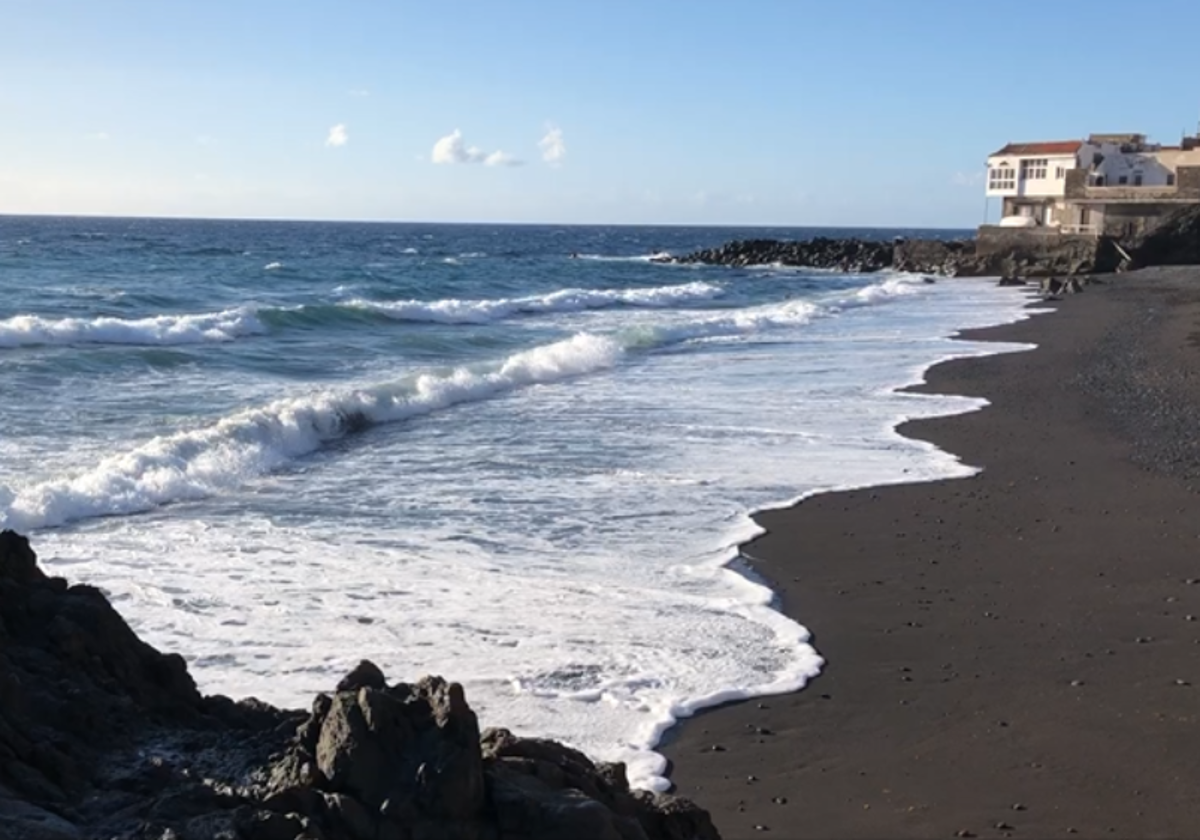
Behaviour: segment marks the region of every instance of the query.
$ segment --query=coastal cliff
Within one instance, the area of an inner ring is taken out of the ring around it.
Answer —
[[[683,798],[629,789],[623,764],[594,763],[581,753],[551,741],[518,737],[503,729],[481,730],[460,686],[437,677],[389,685],[379,668],[364,660],[329,693],[317,695],[309,712],[280,710],[258,701],[201,696],[181,656],[161,653],[139,639],[98,589],[44,574],[24,536],[0,531],[0,836],[8,840],[384,840],[504,840],[522,838],[611,838],[615,840],[718,840],[708,814]]]

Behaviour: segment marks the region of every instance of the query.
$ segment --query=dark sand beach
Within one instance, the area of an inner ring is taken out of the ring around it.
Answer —
[[[745,548],[757,568],[780,592],[782,608],[811,629],[826,671],[803,692],[723,707],[683,723],[667,747],[678,791],[710,809],[724,837],[1200,837],[1200,390],[1200,269],[1155,269],[1114,276],[1057,305],[1059,312],[969,336],[1037,343],[1036,351],[939,364],[918,390],[986,397],[993,404],[978,413],[905,424],[903,434],[932,442],[985,471],[972,478],[823,495],[759,518],[769,532]]]

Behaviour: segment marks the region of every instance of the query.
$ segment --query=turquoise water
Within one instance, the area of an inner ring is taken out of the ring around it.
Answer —
[[[563,739],[604,757],[626,760],[639,784],[662,786],[657,737],[675,718],[717,700],[799,688],[821,667],[805,629],[772,609],[770,588],[739,573],[735,546],[755,532],[748,514],[822,489],[970,473],[950,456],[893,434],[898,419],[971,410],[977,400],[894,394],[938,359],[1007,349],[947,340],[956,328],[1018,320],[1025,297],[982,280],[925,283],[921,277],[664,265],[649,259],[745,237],[804,237],[809,231],[614,227],[391,225],[6,217],[0,228],[0,523],[29,533],[54,572],[103,586],[143,638],[186,655],[202,689],[299,706],[366,655],[397,680],[433,671],[463,682],[485,721]]]

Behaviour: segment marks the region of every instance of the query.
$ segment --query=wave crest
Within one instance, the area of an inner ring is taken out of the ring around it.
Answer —
[[[250,308],[243,307],[209,314],[161,315],[138,319],[126,319],[114,317],[78,318],[48,318],[35,315],[20,315],[0,320],[0,347],[12,347],[90,343],[151,346],[230,341],[239,337],[265,333],[266,329]]]

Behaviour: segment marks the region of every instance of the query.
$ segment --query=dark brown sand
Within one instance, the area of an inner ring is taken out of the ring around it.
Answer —
[[[1123,274],[1059,303],[1057,313],[970,336],[1034,342],[1038,350],[938,365],[920,390],[987,397],[993,405],[978,413],[906,424],[902,433],[933,442],[985,471],[972,478],[823,495],[759,518],[769,532],[745,548],[758,570],[778,588],[784,610],[809,627],[827,668],[804,692],[722,707],[684,723],[666,747],[678,791],[710,809],[724,837],[1200,837],[1200,495],[1200,278],[1200,269],[1173,269]]]

